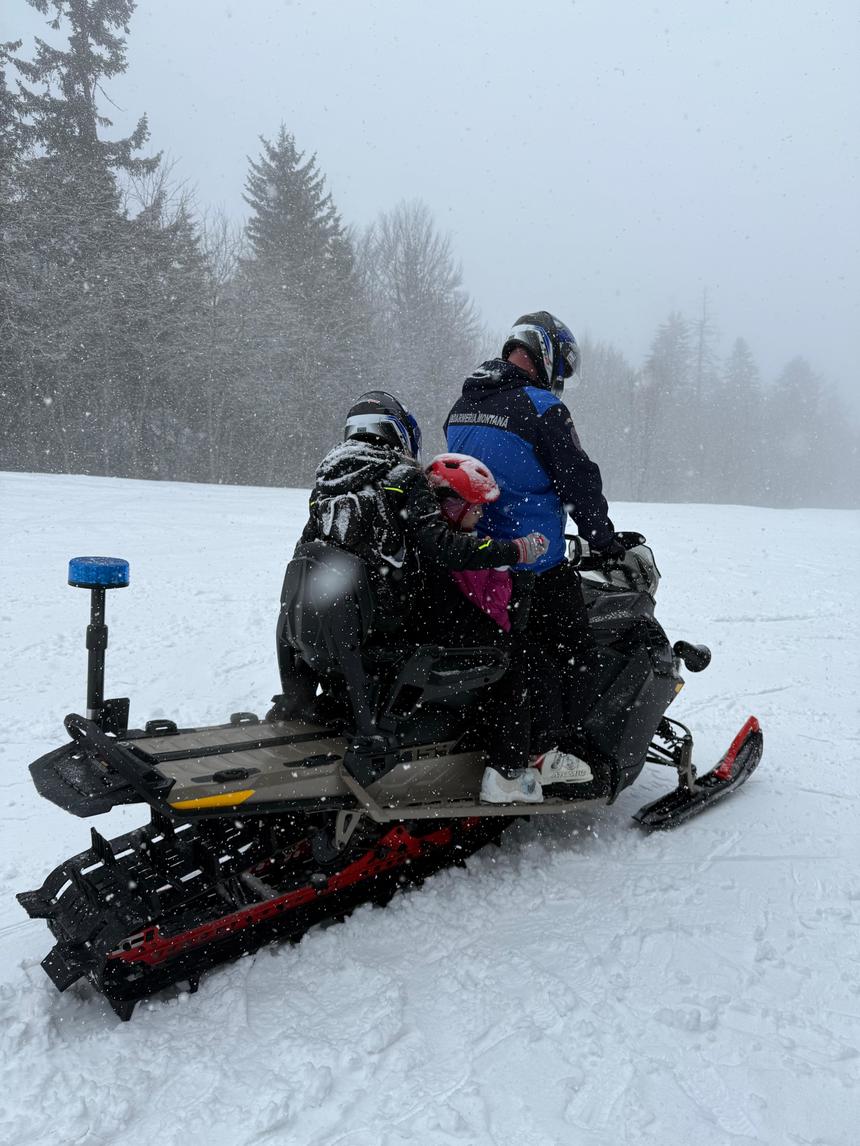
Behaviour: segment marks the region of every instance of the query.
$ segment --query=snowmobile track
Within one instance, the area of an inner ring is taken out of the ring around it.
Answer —
[[[304,882],[298,882],[288,863],[307,841],[281,855],[291,886],[277,887],[277,869],[248,877],[249,869],[277,868],[277,856],[263,854],[268,835],[250,820],[222,834],[211,824],[182,825],[175,830],[156,812],[150,824],[109,842],[92,829],[93,847],[57,866],[39,890],[18,894],[18,900],[32,918],[45,918],[57,942],[41,964],[60,992],[84,977],[100,992],[123,1021],[131,1017],[136,1002],[176,983],[187,983],[193,992],[205,970],[253,952],[277,938],[297,943],[309,929],[329,919],[340,920],[364,903],[383,905],[398,891],[417,884],[448,866],[457,865],[489,842],[498,842],[509,820],[466,820],[411,826],[399,823],[380,833],[365,851],[348,850],[339,867],[318,863],[307,847]]]

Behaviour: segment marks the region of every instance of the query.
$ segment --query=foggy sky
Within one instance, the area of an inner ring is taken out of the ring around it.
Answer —
[[[307,152],[315,152],[345,222],[362,225],[403,199],[422,198],[453,242],[467,286],[491,329],[503,331],[520,312],[547,307],[576,331],[611,341],[639,365],[657,325],[674,307],[696,318],[705,288],[725,352],[736,335],[747,338],[767,379],[798,353],[858,402],[857,337],[860,320],[860,10],[855,0],[816,4],[794,0],[726,0],[720,3],[514,0],[294,0],[142,0],[131,21],[128,73],[107,90],[122,111],[108,109],[120,131],[148,112],[154,149],[163,149],[177,161],[176,174],[196,187],[199,207],[221,206],[242,219],[246,157],[259,154],[258,135],[273,136],[282,120]],[[45,21],[21,0],[4,0],[0,39],[24,37],[26,55]]]

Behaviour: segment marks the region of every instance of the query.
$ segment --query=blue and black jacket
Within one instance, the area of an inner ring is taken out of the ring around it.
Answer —
[[[567,512],[574,518],[580,534],[598,549],[609,543],[615,531],[602,490],[600,470],[583,450],[567,407],[554,394],[535,385],[525,372],[505,360],[489,360],[465,381],[462,394],[445,421],[448,450],[478,457],[490,468],[502,492],[499,500],[487,506],[479,531],[495,538],[512,539],[536,530],[549,538],[549,551],[531,568],[539,573],[565,560],[564,532]]]

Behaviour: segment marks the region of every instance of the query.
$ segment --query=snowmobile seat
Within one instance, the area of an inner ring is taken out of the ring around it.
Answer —
[[[461,705],[471,693],[499,680],[507,667],[507,654],[493,648],[447,649],[385,638],[377,644],[373,639],[374,597],[366,564],[358,555],[315,540],[300,547],[285,574],[278,631],[279,658],[282,668],[297,658],[316,675],[343,677],[352,709],[357,734],[365,738],[392,732],[421,705]]]

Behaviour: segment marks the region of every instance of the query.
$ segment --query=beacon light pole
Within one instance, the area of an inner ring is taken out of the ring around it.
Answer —
[[[89,556],[72,558],[69,562],[68,583],[72,586],[91,590],[91,615],[86,634],[86,645],[88,652],[87,685],[87,719],[92,721],[104,732],[120,735],[128,729],[129,698],[104,699],[104,682],[105,652],[108,642],[108,629],[105,623],[105,594],[107,589],[127,587],[129,583],[129,564],[125,559]]]

